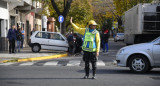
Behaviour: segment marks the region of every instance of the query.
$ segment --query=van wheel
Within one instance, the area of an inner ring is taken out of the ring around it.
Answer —
[[[142,55],[135,55],[131,57],[129,61],[129,66],[131,71],[137,73],[144,73],[148,71],[150,66],[149,67],[149,63],[147,59]]]
[[[38,44],[34,44],[32,47],[32,51],[37,53],[38,52],[40,51],[40,46]]]

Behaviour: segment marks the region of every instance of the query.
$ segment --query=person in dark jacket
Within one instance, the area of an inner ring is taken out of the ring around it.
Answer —
[[[67,38],[67,39],[69,46],[69,53],[72,54],[73,54],[73,51],[75,44],[74,45],[73,34],[71,32]]]
[[[9,29],[7,37],[9,41],[9,53],[14,53],[15,49],[15,45],[16,35],[17,30],[16,32],[16,26],[14,24],[11,29]]]
[[[109,33],[108,29],[104,30],[104,32],[102,34],[103,46],[103,52],[105,52],[105,50],[108,54],[108,45]]]
[[[19,53],[20,52],[21,42],[23,38],[22,39],[22,34],[20,29],[18,29],[17,32],[16,36],[17,40],[17,44],[16,51],[17,53],[17,49]]]
[[[75,48],[75,53],[81,53],[82,49],[81,46],[82,48],[82,44],[83,42],[81,37],[76,34],[78,33],[75,33],[73,34],[76,39],[75,41],[75,45],[76,49]]]

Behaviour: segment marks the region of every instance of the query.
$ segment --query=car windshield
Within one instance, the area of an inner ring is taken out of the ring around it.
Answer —
[[[151,41],[151,43],[160,42],[160,37],[156,38],[155,40]]]

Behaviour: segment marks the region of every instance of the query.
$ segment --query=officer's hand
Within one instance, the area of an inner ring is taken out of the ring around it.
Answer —
[[[72,18],[71,16],[70,22],[72,25]]]
[[[99,52],[96,52],[96,57],[100,56],[99,55]]]

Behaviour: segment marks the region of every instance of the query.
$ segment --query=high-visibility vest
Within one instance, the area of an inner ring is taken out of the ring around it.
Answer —
[[[96,33],[98,32],[95,28],[94,31],[90,32],[89,33],[89,29],[87,27],[85,34],[84,41],[82,47],[83,50],[85,51],[92,52],[96,52],[96,47],[97,49],[96,44],[96,40],[95,42]]]

